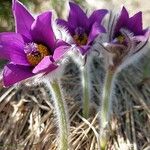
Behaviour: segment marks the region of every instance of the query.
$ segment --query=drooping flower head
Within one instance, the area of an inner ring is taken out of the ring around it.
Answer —
[[[42,72],[47,73],[52,71],[58,67],[57,63],[56,63],[63,55],[66,52],[68,44],[64,42],[59,40],[59,41],[55,39],[55,36],[52,27],[52,12],[49,11],[41,14],[34,19],[33,17],[28,11],[19,1],[15,0],[13,1],[13,5],[12,7],[15,19],[16,25],[16,32],[8,32],[0,33],[0,58],[6,59],[10,62],[4,67],[3,76],[3,81],[5,86],[9,86],[13,84],[35,75]]]
[[[108,57],[110,60],[113,66],[114,65],[116,67],[120,65],[125,62],[125,60],[129,58],[130,60],[130,57],[139,52],[142,51],[143,47],[147,44],[149,36],[149,28],[145,29],[143,29],[142,24],[142,12],[139,12],[134,15],[135,16],[129,17],[129,16],[128,12],[125,7],[123,7],[120,14],[116,19],[116,23],[115,20],[115,18],[111,18],[111,14],[109,18],[113,20],[109,22],[108,35],[108,42],[103,44],[103,48],[107,51],[104,52],[108,53],[110,57],[112,58]]]
[[[62,19],[58,19],[57,22],[59,25],[64,26],[67,30],[68,28],[69,32],[71,35],[75,44],[79,47],[80,50],[83,55],[88,51],[91,45],[95,39],[100,33],[104,33],[105,31],[104,27],[101,24],[101,22],[104,17],[107,13],[108,12],[106,9],[102,9],[94,11],[90,16],[89,18],[86,14],[77,4],[69,2],[70,8],[70,10],[68,18],[68,21],[66,21]]]

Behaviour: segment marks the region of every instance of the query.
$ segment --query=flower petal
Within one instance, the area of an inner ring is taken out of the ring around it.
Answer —
[[[64,41],[59,39],[59,40],[56,41],[55,48],[62,46],[70,46],[70,44],[69,44]]]
[[[25,6],[18,1],[17,0],[13,0],[13,5],[12,7],[15,19],[16,25],[16,32],[22,34],[24,37],[25,35],[24,39],[26,42],[30,42],[32,39],[30,33],[30,29],[32,24],[34,20],[34,18],[32,16],[25,7]]]
[[[115,34],[117,34],[119,32],[120,28],[125,27],[126,27],[126,25],[129,21],[129,15],[125,7],[123,7],[119,17],[116,24],[115,30]]]
[[[141,35],[143,33],[142,28],[142,12],[139,12],[137,13],[129,19],[128,26],[129,29],[136,35]]]
[[[8,60],[16,64],[25,65],[29,65],[29,63],[27,61],[26,56],[24,52],[24,42],[21,35],[17,33],[9,32],[3,32],[5,33],[0,33],[0,58]]]
[[[65,54],[66,53],[69,51],[70,47],[71,46],[65,45],[61,46],[59,46],[59,47],[55,49],[53,56],[53,58],[55,61],[59,61]]]
[[[31,33],[32,35],[33,41],[44,44],[49,47],[49,49],[53,50],[54,49],[55,39],[52,27],[52,21],[51,23],[52,16],[52,12],[45,12],[38,16],[32,25],[31,29]]]
[[[63,27],[67,27],[68,29],[68,22],[62,19],[57,19],[56,21],[58,25],[62,26]]]
[[[108,12],[108,10],[104,9],[100,9],[95,11],[94,11],[89,18],[89,26],[92,27],[92,25],[96,22],[101,23],[101,22],[104,17]]]
[[[58,66],[53,63],[54,62],[52,57],[50,56],[45,56],[38,65],[34,68],[32,72],[36,74],[37,73],[43,73],[41,72],[45,73],[48,73],[52,71],[57,68],[57,67]]]
[[[150,28],[146,28],[148,29],[143,30],[143,35],[138,35],[133,37],[133,39],[139,42],[144,42],[148,40],[150,36]]]
[[[104,27],[102,26],[97,22],[95,22],[92,27],[91,31],[88,38],[88,43],[89,43],[93,42],[98,35],[102,33],[105,33],[106,31]]]
[[[80,27],[84,27],[85,29],[85,31],[88,27],[88,19],[86,13],[84,13],[84,12],[77,4],[70,2],[69,1],[70,9],[68,20],[70,27],[76,29],[74,28]]]
[[[82,55],[86,55],[84,54],[88,53],[88,51],[89,51],[91,46],[89,45],[83,45],[85,46],[80,46],[79,49]]]
[[[29,67],[25,66],[17,65],[13,64],[9,64],[5,66],[3,72],[3,78],[4,86],[8,87],[9,86],[13,85],[14,84],[30,77],[34,75],[35,74],[31,73],[31,69]]]
[[[59,26],[60,24],[60,26],[65,28],[68,33],[68,30],[70,34],[73,35],[74,33],[74,29],[75,31],[76,26],[73,26],[73,24],[71,24],[68,22],[62,19],[57,19],[56,21]]]

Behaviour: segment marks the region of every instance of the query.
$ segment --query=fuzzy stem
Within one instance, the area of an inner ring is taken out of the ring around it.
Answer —
[[[90,95],[90,91],[89,87],[90,89],[89,82],[90,82],[89,79],[88,64],[84,64],[86,65],[81,69],[82,81],[83,95],[83,110],[82,114],[83,112],[83,117],[87,119],[89,116],[89,107]]]
[[[108,68],[105,79],[102,96],[102,103],[100,116],[101,118],[100,136],[100,139],[101,149],[104,150],[106,146],[108,138],[107,132],[108,130],[107,128],[110,117],[111,110],[110,112],[111,106],[111,95],[112,89],[113,79],[115,74],[115,70],[110,67],[108,67]]]
[[[51,82],[51,88],[55,104],[56,112],[58,120],[59,128],[59,150],[68,150],[69,146],[68,141],[68,120],[67,113],[66,111],[64,102],[61,91],[59,84],[57,80],[55,80]]]

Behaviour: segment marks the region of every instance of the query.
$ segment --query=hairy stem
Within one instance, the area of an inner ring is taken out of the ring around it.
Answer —
[[[59,150],[67,150],[69,149],[68,138],[69,131],[68,130],[68,119],[66,109],[63,98],[61,91],[60,86],[57,80],[55,80],[51,82],[51,86],[52,94],[55,104],[56,114],[58,119],[59,129]]]
[[[87,119],[89,116],[89,108],[90,94],[89,77],[88,64],[84,64],[86,65],[81,69],[82,81],[83,95],[83,111],[82,114],[83,112],[83,117]]]
[[[106,74],[104,85],[102,93],[102,103],[100,117],[101,121],[100,132],[100,140],[101,148],[102,150],[105,149],[107,143],[108,137],[107,133],[109,129],[107,129],[109,120],[110,119],[111,107],[111,98],[112,94],[111,94],[113,86],[112,86],[115,73],[115,70],[110,67],[109,67]]]

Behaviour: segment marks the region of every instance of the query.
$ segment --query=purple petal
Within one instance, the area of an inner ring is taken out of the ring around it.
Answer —
[[[144,42],[148,40],[150,36],[150,28],[147,29],[146,28],[143,32],[143,35],[134,36],[133,38],[137,41],[142,42]]]
[[[74,29],[78,27],[82,27],[85,28],[85,31],[88,27],[88,19],[86,13],[82,12],[84,11],[76,4],[71,2],[69,3],[70,7],[70,10],[68,20],[70,27],[70,28]]]
[[[106,31],[104,27],[102,26],[97,22],[95,22],[92,27],[91,31],[88,38],[88,43],[90,43],[94,41],[96,37],[102,33],[105,33]]]
[[[89,24],[90,28],[95,22],[101,23],[101,22],[104,17],[108,12],[108,10],[104,9],[99,9],[101,10],[97,10],[93,12],[89,18]]]
[[[84,55],[88,53],[89,51],[91,46],[89,45],[83,45],[85,46],[80,46],[79,49],[82,55]]]
[[[53,59],[56,61],[58,61],[69,51],[70,47],[71,46],[66,45],[62,45],[64,46],[61,46],[55,49],[53,56]]]
[[[70,46],[70,44],[69,44],[64,41],[59,39],[59,40],[56,41],[55,48],[62,46]]]
[[[137,13],[132,17],[129,19],[128,26],[127,26],[135,35],[139,35],[142,34],[143,30],[142,32],[142,12],[139,12]]]
[[[33,41],[44,44],[49,47],[49,49],[53,50],[55,42],[55,39],[52,27],[51,18],[52,20],[52,12],[45,12],[38,16],[32,25],[31,30]]]
[[[35,74],[31,73],[31,69],[29,67],[25,66],[17,65],[13,64],[9,64],[5,66],[3,72],[3,78],[4,86],[8,87],[9,86],[13,85],[14,84],[30,77],[34,75]]]
[[[25,65],[29,65],[29,63],[27,61],[26,56],[24,52],[24,42],[21,35],[17,33],[9,32],[3,32],[5,33],[0,33],[0,58],[6,59],[16,64]]]
[[[119,32],[120,28],[125,27],[128,22],[129,22],[129,15],[125,7],[123,7],[120,15],[117,21],[115,29],[115,33],[117,34]]]
[[[44,73],[48,73],[52,71],[57,68],[57,64],[56,66],[53,62],[53,58],[50,56],[45,56],[38,65],[34,68],[32,72],[36,74],[37,73],[39,73],[43,72]]]
[[[60,24],[60,26],[68,28],[68,22],[62,19],[57,19],[56,21],[59,26]]]
[[[13,0],[13,5],[12,7],[15,19],[16,25],[16,32],[22,34],[24,37],[25,42],[29,42],[33,39],[31,37],[30,30],[31,26],[34,20],[34,18],[32,16],[25,7],[25,6],[18,1],[17,0]]]
[[[71,35],[75,34],[74,33],[74,31],[76,27],[77,26],[73,26],[73,24],[71,24],[68,22],[62,19],[57,19],[56,21],[59,26],[60,24],[60,26],[65,28],[66,30],[70,32]]]

